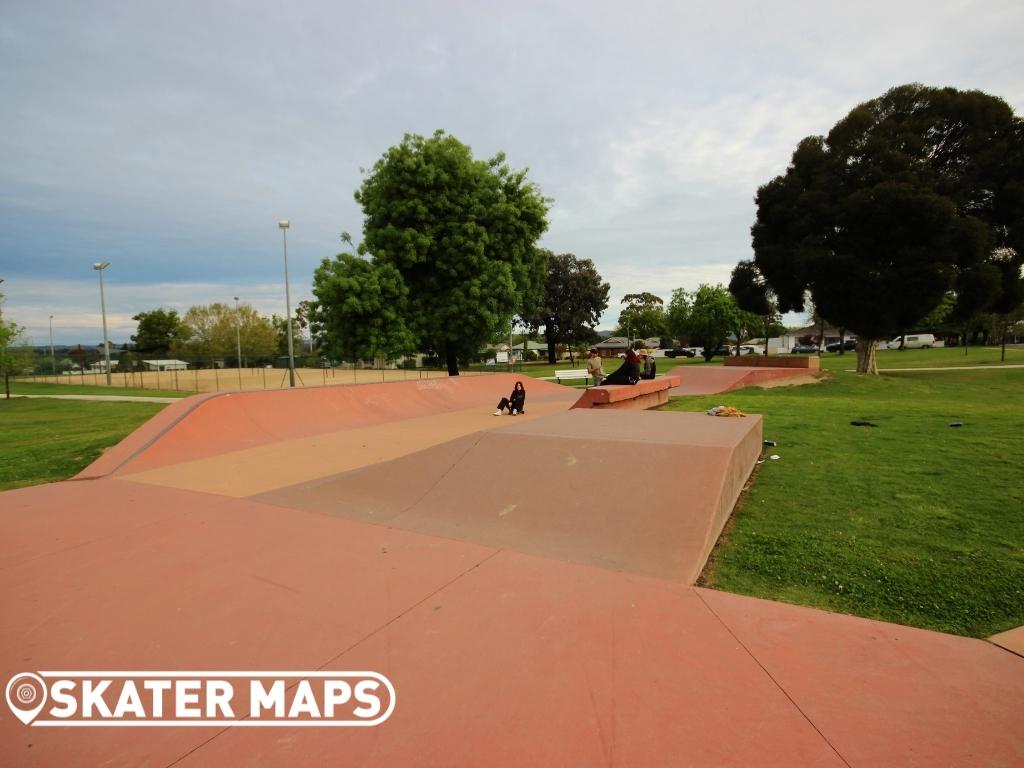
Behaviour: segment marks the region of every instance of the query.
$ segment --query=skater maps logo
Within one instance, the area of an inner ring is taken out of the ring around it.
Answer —
[[[176,726],[291,727],[368,727],[382,724],[394,711],[396,698],[394,686],[384,675],[370,671],[40,671],[15,674],[6,685],[6,701],[13,715],[28,727],[171,727]]]

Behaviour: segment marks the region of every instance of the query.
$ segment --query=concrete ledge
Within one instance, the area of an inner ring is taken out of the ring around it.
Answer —
[[[724,362],[725,366],[783,368],[791,369],[795,368],[799,369],[820,370],[820,358],[816,356],[787,355],[767,356],[748,355],[725,358]]]
[[[610,385],[593,387],[584,392],[572,408],[587,408],[645,410],[665,404],[668,400],[668,391],[675,381],[670,378],[664,377],[651,380],[642,380],[634,385]]]

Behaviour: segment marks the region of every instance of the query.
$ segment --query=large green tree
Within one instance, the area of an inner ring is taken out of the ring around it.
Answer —
[[[172,345],[186,332],[177,311],[159,308],[148,312],[142,312],[136,315],[132,319],[138,322],[137,332],[131,339],[140,355],[163,359],[167,358]]]
[[[342,252],[333,259],[324,259],[314,274],[314,293],[316,297],[309,315],[314,333],[321,341],[321,347],[333,357],[351,361],[379,357],[390,360],[414,350],[416,340],[406,324],[408,305],[408,290],[395,267],[387,263],[373,263],[357,256]]]
[[[664,308],[664,301],[658,296],[649,292],[624,295],[621,303],[625,305],[619,316],[616,335],[624,335],[633,338],[643,338],[667,336],[668,326]]]
[[[690,296],[690,306],[686,325],[692,345],[703,347],[703,355],[706,361],[710,361],[730,333],[742,325],[740,316],[741,312],[734,298],[724,286],[703,284]]]
[[[911,328],[933,309],[951,288],[957,293],[959,318],[982,311],[998,292],[998,279],[986,263],[999,248],[1009,248],[1019,261],[1024,227],[1024,208],[1021,122],[1003,100],[980,92],[906,84],[855,108],[825,136],[808,137],[799,143],[787,172],[757,190],[757,218],[752,229],[756,271],[776,294],[780,311],[801,311],[808,294],[824,318],[858,335],[858,371],[875,372],[875,342]]]
[[[548,202],[523,171],[512,170],[501,153],[488,160],[476,160],[468,146],[440,130],[430,137],[406,135],[401,143],[387,150],[372,168],[355,196],[365,215],[360,251],[370,255],[375,266],[391,266],[409,292],[404,320],[420,347],[436,352],[446,361],[450,375],[458,375],[458,360],[475,352],[479,346],[508,328],[513,316],[536,303],[545,275],[544,257],[535,245],[547,226]]]
[[[572,348],[578,341],[590,341],[594,336],[594,329],[602,313],[608,307],[609,284],[603,281],[591,259],[580,259],[572,254],[554,254],[545,251],[547,274],[535,308],[532,313],[521,318],[522,322],[532,331],[543,329],[548,347],[548,363],[556,363],[556,344],[567,344]]]

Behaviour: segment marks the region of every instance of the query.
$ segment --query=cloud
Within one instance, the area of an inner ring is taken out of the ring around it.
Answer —
[[[25,338],[32,346],[49,344],[49,316],[53,314],[54,344],[102,344],[102,316],[98,281],[60,280],[31,280],[5,281],[6,301],[3,308],[4,318],[25,328]],[[251,304],[260,314],[285,316],[286,306],[283,283],[255,283],[230,286],[217,283],[121,283],[107,275],[104,284],[107,312],[108,333],[111,343],[126,344],[137,329],[137,322],[132,319],[134,315],[159,308],[178,311],[182,315],[192,306],[217,303],[233,304],[233,296],[239,296],[241,304]],[[309,293],[293,285],[291,298],[293,314],[298,301],[311,298]]]

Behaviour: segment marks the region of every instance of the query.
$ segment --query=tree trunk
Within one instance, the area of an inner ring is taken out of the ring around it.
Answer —
[[[875,375],[878,375],[876,355],[877,340],[871,340],[859,339],[856,346],[857,366],[857,372]]]
[[[548,363],[553,365],[557,363],[556,356],[556,345],[553,334],[550,329],[550,326],[545,326],[545,337],[547,345]]]
[[[1007,321],[1004,319],[1003,331],[1002,332],[1001,355],[1001,362],[1005,362],[1006,337],[1007,337],[1009,325]]]
[[[459,376],[457,355],[454,343],[450,342],[445,342],[445,356],[448,373],[449,376]],[[510,350],[510,355],[512,354]]]

